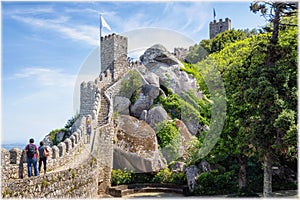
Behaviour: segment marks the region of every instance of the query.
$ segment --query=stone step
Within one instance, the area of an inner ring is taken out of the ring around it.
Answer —
[[[102,91],[101,100],[101,107],[98,114],[98,126],[101,126],[107,123],[108,119],[109,109],[109,103],[107,99],[105,97]]]

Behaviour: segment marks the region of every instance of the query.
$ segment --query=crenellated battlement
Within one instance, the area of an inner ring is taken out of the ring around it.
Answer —
[[[98,77],[94,81],[84,82],[81,83],[80,91],[80,115],[82,116],[91,115],[93,119],[97,119],[99,111],[101,107],[101,97],[100,93],[104,88],[108,88],[116,82],[125,74],[129,71],[142,65],[140,61],[129,62],[127,55],[127,38],[123,36],[117,35],[115,33],[102,37],[101,38],[101,64],[102,68],[100,73]]]
[[[223,32],[227,30],[231,30],[231,20],[229,18],[225,18],[225,21],[224,21],[221,19],[218,20],[220,21],[213,20],[212,23],[211,21],[209,25],[210,33],[210,39],[214,38],[219,33]]]
[[[101,41],[109,40],[112,39],[117,38],[115,39],[126,40],[128,39],[124,36],[118,35],[114,33],[107,35],[103,37],[101,37]]]

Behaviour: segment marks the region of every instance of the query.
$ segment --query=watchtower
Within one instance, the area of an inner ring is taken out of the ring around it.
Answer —
[[[103,72],[109,69],[110,70],[112,75],[112,79],[116,78],[115,73],[127,63],[127,49],[128,43],[127,38],[119,35],[113,34],[103,37],[101,37],[101,72]]]
[[[214,38],[219,33],[223,32],[227,30],[231,30],[231,20],[228,18],[226,18],[225,21],[222,21],[222,19],[219,19],[219,22],[218,22],[215,20],[214,19],[212,23],[211,21],[209,27],[210,31],[210,39]]]

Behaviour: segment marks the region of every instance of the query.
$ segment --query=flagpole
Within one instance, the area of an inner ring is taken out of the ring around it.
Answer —
[[[100,18],[99,23],[100,23],[99,30],[99,37],[100,35],[99,44],[100,44],[99,49],[99,58],[100,58],[99,62],[100,74],[101,72],[101,67],[102,69],[101,62],[101,36],[102,32],[101,34],[102,30],[101,32],[102,27],[101,16],[101,14],[99,14],[99,20]]]

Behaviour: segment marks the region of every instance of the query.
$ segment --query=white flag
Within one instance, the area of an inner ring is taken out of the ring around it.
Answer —
[[[101,24],[101,28],[104,27],[111,31],[111,29],[109,25],[107,23],[102,16],[100,16]]]

